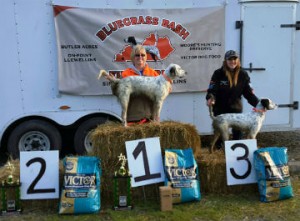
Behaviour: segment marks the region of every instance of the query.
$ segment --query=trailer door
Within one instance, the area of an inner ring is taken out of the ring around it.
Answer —
[[[251,78],[252,85],[255,90],[256,95],[260,97],[268,97],[278,104],[288,104],[293,103],[292,94],[292,84],[291,80],[293,69],[293,44],[295,32],[295,28],[283,28],[281,24],[295,24],[295,12],[296,8],[295,3],[272,3],[248,3],[242,4],[242,11],[241,15],[243,23],[242,38],[242,67],[248,68],[248,72]],[[293,108],[279,108],[276,110],[267,112],[264,125],[277,126],[282,125],[282,128],[291,126],[290,115]],[[250,105],[244,105],[246,108]]]

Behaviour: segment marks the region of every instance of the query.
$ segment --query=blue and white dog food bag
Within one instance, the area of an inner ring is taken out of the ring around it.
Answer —
[[[285,147],[267,147],[259,149],[254,152],[254,164],[259,190],[260,197],[260,201],[265,202],[269,202],[286,199],[293,197],[293,191],[291,183],[288,163],[287,148]]]
[[[100,197],[100,175],[101,177],[100,159],[96,157],[84,156],[80,156],[76,157],[65,157],[63,162],[65,171],[59,207],[59,214],[74,214],[95,213],[99,211],[101,206]]]
[[[165,149],[164,166],[165,164],[165,186],[171,186],[172,190],[172,199],[173,203],[180,203],[194,201],[198,201],[201,199],[200,188],[199,175],[198,166],[196,162],[191,147],[186,149]]]

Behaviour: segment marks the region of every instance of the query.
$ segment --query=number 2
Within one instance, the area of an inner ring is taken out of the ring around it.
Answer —
[[[27,190],[27,194],[44,193],[51,193],[55,192],[55,188],[41,189],[35,189],[35,187],[36,185],[43,176],[46,170],[46,163],[44,159],[39,157],[35,157],[37,158],[33,158],[26,163],[26,166],[29,167],[30,167],[31,164],[36,163],[40,163],[41,167],[39,172],[35,179],[33,181],[30,185],[28,189]]]

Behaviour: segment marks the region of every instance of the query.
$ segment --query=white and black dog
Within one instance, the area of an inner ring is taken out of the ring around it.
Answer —
[[[98,79],[102,76],[106,76],[111,83],[112,93],[117,96],[122,108],[122,113],[121,115],[124,125],[127,126],[127,112],[129,101],[131,94],[142,94],[147,96],[153,101],[152,116],[154,121],[160,121],[160,114],[162,107],[164,101],[171,91],[172,85],[173,80],[177,77],[181,78],[186,75],[186,71],[182,69],[179,65],[175,64],[170,64],[165,70],[163,74],[156,77],[136,76],[130,76],[125,78],[119,79],[114,77],[110,75],[104,70],[100,70],[99,74]]]
[[[246,113],[230,113],[222,114],[214,117],[212,110],[212,105],[209,108],[210,115],[213,121],[212,123],[214,134],[213,140],[210,148],[210,152],[213,152],[216,141],[221,137],[224,145],[225,141],[229,140],[229,129],[232,128],[240,130],[246,133],[247,139],[255,139],[262,126],[263,122],[265,118],[265,112],[268,110],[272,110],[277,108],[277,105],[270,100],[266,98],[262,98],[252,112]]]
[[[157,60],[161,60],[161,58],[159,50],[157,46],[157,41],[156,39],[155,45],[143,45],[144,49],[145,47],[146,53],[149,53],[154,61],[156,62]],[[130,43],[132,47],[138,44],[137,43],[137,42],[134,36],[130,36],[126,39],[123,40],[127,43]]]

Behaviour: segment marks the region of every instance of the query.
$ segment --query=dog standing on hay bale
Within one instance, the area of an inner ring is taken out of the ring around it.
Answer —
[[[210,117],[213,119],[212,125],[214,130],[214,135],[210,150],[211,154],[214,150],[214,147],[217,140],[221,137],[224,145],[225,141],[229,140],[229,129],[232,128],[237,129],[243,131],[247,134],[247,139],[255,139],[262,126],[263,122],[265,118],[265,114],[267,110],[272,110],[277,108],[277,105],[269,99],[261,99],[255,108],[253,108],[253,111],[245,114],[241,113],[228,113],[215,116],[214,115],[212,110],[212,106],[209,106]]]
[[[131,76],[121,79],[116,78],[110,75],[104,70],[100,70],[98,78],[99,80],[104,74],[111,83],[112,93],[117,96],[122,108],[122,113],[121,115],[124,125],[127,126],[127,112],[129,101],[131,94],[135,94],[137,95],[142,94],[147,96],[153,101],[152,114],[153,120],[159,122],[160,120],[160,114],[162,106],[164,101],[171,91],[173,80],[178,77],[181,78],[186,75],[186,71],[182,69],[179,65],[175,64],[170,64],[165,70],[163,74],[156,77],[136,76]]]

